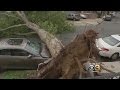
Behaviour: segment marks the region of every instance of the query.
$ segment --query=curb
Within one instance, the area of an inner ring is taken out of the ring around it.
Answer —
[[[72,23],[76,26],[76,25],[79,26],[83,26],[87,24],[90,25],[97,25],[102,23],[103,21],[103,19],[102,18],[99,18],[95,19],[83,19],[79,21],[69,21]]]

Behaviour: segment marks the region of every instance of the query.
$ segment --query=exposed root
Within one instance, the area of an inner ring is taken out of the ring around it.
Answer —
[[[38,71],[38,77],[42,79],[47,79],[45,78],[49,79],[51,78],[68,79],[79,78],[83,78],[85,77],[87,73],[84,69],[84,68],[83,64],[89,61],[92,62],[97,63],[96,59],[97,59],[98,51],[98,50],[95,46],[95,40],[97,36],[98,32],[97,34],[94,30],[89,30],[84,33],[85,34],[77,35],[76,37],[70,44],[63,48],[57,56],[49,61],[41,64],[39,64]],[[101,68],[110,72],[111,72],[111,71],[103,67],[101,67]],[[95,58],[93,58],[94,56]]]

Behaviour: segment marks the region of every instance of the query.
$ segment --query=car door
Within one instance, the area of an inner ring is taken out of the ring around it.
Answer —
[[[38,63],[36,61],[37,58],[32,58],[35,56],[26,51],[21,49],[11,49],[11,56],[14,62],[11,66],[14,66],[14,68],[19,69],[37,69]],[[31,58],[27,56],[32,55],[32,57]]]
[[[11,55],[10,49],[4,49],[0,50],[0,66],[1,68],[6,69],[11,68],[11,65],[9,64],[13,63],[13,61]]]

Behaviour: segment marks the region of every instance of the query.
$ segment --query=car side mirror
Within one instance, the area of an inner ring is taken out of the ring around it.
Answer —
[[[32,58],[32,57],[31,53],[29,56],[28,54],[28,58]]]

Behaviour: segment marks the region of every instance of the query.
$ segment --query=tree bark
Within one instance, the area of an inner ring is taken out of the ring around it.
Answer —
[[[15,25],[5,28],[0,30],[0,32],[3,31],[13,28],[24,26],[27,24],[17,24],[19,25]]]

